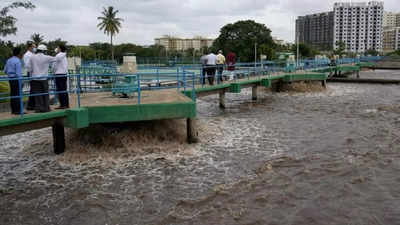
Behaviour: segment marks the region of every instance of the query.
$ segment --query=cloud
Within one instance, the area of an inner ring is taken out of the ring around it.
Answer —
[[[308,0],[190,0],[183,1],[179,0],[70,0],[66,1],[60,0],[32,0],[37,7],[34,11],[19,9],[12,12],[18,19],[18,32],[16,36],[11,36],[7,39],[18,42],[26,42],[32,33],[39,33],[44,35],[47,40],[53,40],[57,38],[61,38],[73,44],[87,44],[93,42],[106,42],[110,39],[96,28],[102,8],[111,5],[121,12],[117,15],[124,19],[123,26],[120,33],[115,39],[116,43],[129,42],[139,44],[153,44],[155,38],[165,34],[187,37],[198,36],[217,37],[221,27],[228,23],[232,23],[238,20],[252,19],[265,24],[272,30],[272,34],[287,41],[294,41],[295,20],[297,16],[331,10],[335,1],[331,0],[322,1]],[[392,11],[399,11],[400,7],[395,0],[386,0],[384,5]],[[1,0],[6,5],[13,0]]]

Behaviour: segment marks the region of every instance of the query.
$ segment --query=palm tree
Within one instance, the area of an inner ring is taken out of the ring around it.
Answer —
[[[110,40],[112,52],[112,60],[114,60],[113,38],[113,36],[114,36],[119,33],[121,26],[121,22],[124,20],[121,18],[117,18],[116,15],[119,11],[118,9],[114,11],[114,7],[110,6],[107,8],[103,8],[102,15],[103,16],[96,18],[101,21],[100,22],[97,26],[100,30],[104,31],[105,34],[110,35],[111,41]]]
[[[44,36],[38,33],[35,33],[31,35],[31,39],[36,45],[37,46],[44,41]]]

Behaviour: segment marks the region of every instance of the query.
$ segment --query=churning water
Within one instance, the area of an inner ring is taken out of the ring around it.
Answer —
[[[217,96],[204,97],[198,102],[200,138],[201,142],[195,145],[185,144],[185,127],[183,121],[166,121],[120,125],[100,126],[78,132],[68,131],[69,147],[64,155],[56,156],[52,153],[51,131],[47,129],[9,136],[0,138],[0,224],[63,224],[67,225],[96,224],[155,224],[159,225],[176,224],[288,224],[352,224],[356,225],[375,224],[400,224],[400,87],[391,85],[329,84],[327,91],[273,93],[262,90],[258,102],[251,102],[251,91],[227,95],[227,109],[219,110]],[[374,71],[360,74],[367,76],[398,77],[395,71]]]

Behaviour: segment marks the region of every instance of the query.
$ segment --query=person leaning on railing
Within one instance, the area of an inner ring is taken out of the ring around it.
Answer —
[[[35,112],[42,113],[51,111],[49,105],[49,91],[48,76],[49,68],[50,64],[56,61],[55,57],[50,56],[43,54],[47,51],[47,47],[42,44],[37,47],[37,54],[33,55],[29,63],[29,67],[31,71],[28,71],[32,74],[31,91],[33,93],[35,101]]]
[[[231,71],[230,78],[228,79],[232,80],[234,79],[235,73],[235,69],[236,57],[235,53],[231,52],[227,55],[227,59],[226,59],[228,67],[228,71]]]
[[[218,51],[217,60],[217,64],[218,78],[218,82],[224,83],[223,82],[223,74],[224,66],[226,62],[225,56],[223,55],[223,51],[221,50]]]
[[[207,55],[203,55],[204,56],[201,56],[200,60],[202,67],[201,82],[204,86],[206,82],[205,82],[207,71]]]
[[[31,75],[29,71],[31,71],[31,69],[29,67],[30,63],[29,63],[31,58],[36,52],[37,49],[35,43],[31,42],[28,42],[28,49],[24,55],[23,58],[24,66],[27,72],[27,76],[30,77],[31,77]],[[35,105],[34,98],[33,96],[29,96],[27,108],[29,110],[34,110]],[[33,94],[31,93],[30,93],[31,95]]]
[[[217,56],[211,52],[210,51],[210,55],[209,53],[206,58],[207,60],[207,77],[210,85],[214,85],[215,74],[216,72],[217,67],[216,66],[217,60]]]
[[[69,108],[69,98],[67,90],[67,82],[68,64],[67,60],[66,47],[63,45],[59,45],[56,50],[57,55],[56,56],[56,62],[55,62],[53,67],[54,73],[56,77],[55,79],[56,85],[56,91],[57,91],[60,104],[61,105],[55,109],[64,109]]]
[[[17,47],[13,49],[13,56],[9,59],[7,61],[5,66],[4,73],[8,75],[10,88],[10,97],[11,113],[15,115],[18,115],[22,113],[23,109],[21,109],[21,105],[20,90],[20,86],[22,89],[22,66],[21,57],[22,57],[20,48]]]

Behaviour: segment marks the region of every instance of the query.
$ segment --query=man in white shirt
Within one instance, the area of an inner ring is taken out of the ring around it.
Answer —
[[[37,54],[33,55],[30,60],[29,65],[31,75],[33,79],[31,82],[31,91],[34,95],[35,106],[34,108],[36,112],[41,113],[48,112],[50,111],[49,102],[49,91],[48,76],[49,68],[50,64],[56,61],[55,57],[50,56],[43,54],[47,51],[47,47],[44,45],[39,45],[37,49]]]
[[[207,62],[207,77],[210,85],[214,85],[214,81],[217,67],[216,68],[217,60],[217,56],[211,52],[211,53],[206,56]]]
[[[67,89],[67,82],[68,64],[67,60],[66,47],[63,45],[59,45],[56,50],[57,54],[55,58],[56,58],[56,60],[53,66],[54,73],[56,77],[55,79],[56,85],[56,92],[58,93],[58,97],[60,104],[61,105],[55,109],[64,109],[69,108],[69,99]]]
[[[32,42],[28,42],[28,49],[26,53],[25,53],[23,57],[23,61],[25,69],[27,72],[27,76],[30,77],[31,75],[29,71],[31,70],[29,67],[30,63],[29,62],[31,58],[34,54],[36,51],[36,45]],[[34,98],[33,96],[30,96],[28,102],[27,110],[34,110],[35,105]],[[30,93],[31,95],[33,94],[31,93]]]

